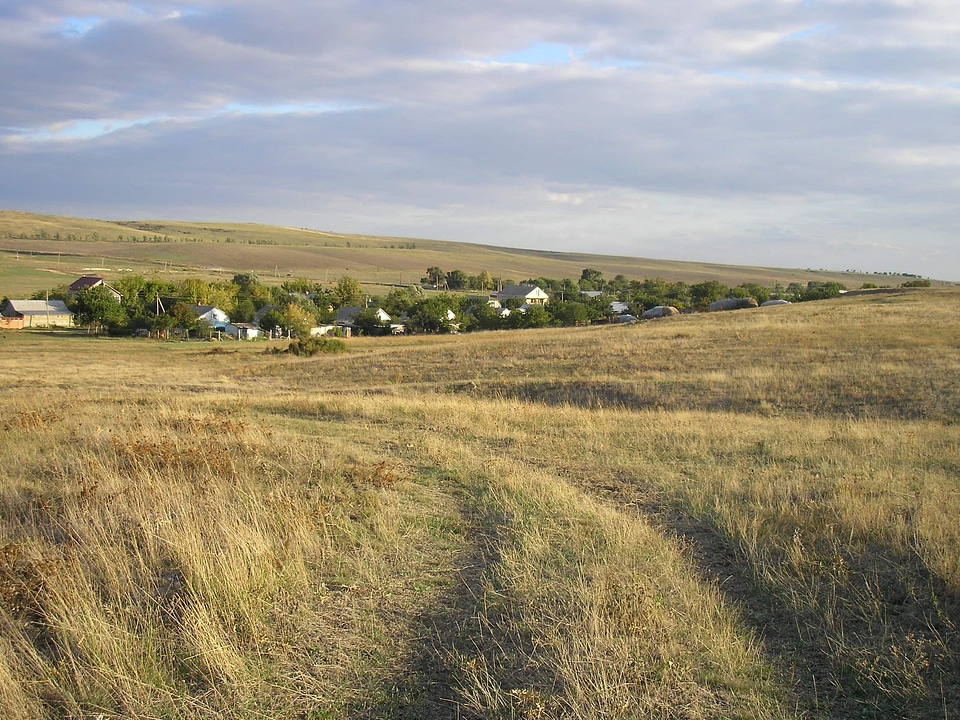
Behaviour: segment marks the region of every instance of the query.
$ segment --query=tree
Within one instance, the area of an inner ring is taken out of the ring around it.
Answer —
[[[244,296],[238,298],[236,302],[228,312],[232,322],[242,322],[249,323],[255,318],[256,312],[256,307],[249,297]]]
[[[397,288],[393,290],[384,297],[381,302],[381,307],[389,314],[394,317],[399,317],[408,312],[410,308],[414,306],[416,302],[423,298],[423,290],[417,286],[413,286],[409,288]]]
[[[289,293],[308,294],[314,291],[316,284],[312,281],[303,277],[299,277],[284,281],[281,285],[282,288]]]
[[[149,302],[154,300],[154,296],[146,297],[147,280],[138,275],[125,275],[117,280],[114,284],[115,289],[121,293],[121,305],[130,316],[144,315]]]
[[[489,272],[490,271],[484,270],[476,277],[477,280],[476,285],[477,285],[476,289],[483,290],[489,290],[493,288],[494,279]]]
[[[729,297],[732,292],[730,288],[715,280],[711,280],[693,285],[690,289],[693,304],[699,309],[704,309],[711,303],[717,300]]]
[[[581,325],[586,324],[589,320],[589,313],[585,303],[574,301],[559,302],[551,303],[549,310],[556,321],[563,325],[570,326]]]
[[[207,301],[207,297],[209,290],[209,286],[204,280],[197,278],[185,278],[179,282],[179,289],[181,296],[189,300],[191,304],[198,305],[203,304]]]
[[[170,311],[170,315],[175,319],[175,327],[181,328],[189,338],[190,331],[198,328],[198,318],[192,307],[188,304],[183,302],[177,302]]]
[[[354,326],[364,334],[371,335],[376,335],[384,332],[386,326],[381,320],[377,310],[373,308],[364,308],[357,316],[354,321]]]
[[[260,328],[266,333],[272,334],[275,330],[281,330],[283,326],[284,320],[283,312],[276,308],[272,308],[261,316],[259,323]]]
[[[167,336],[170,330],[174,328],[177,322],[175,317],[170,313],[163,313],[154,316],[149,320],[148,325],[151,330],[156,332],[158,336],[162,335]]]
[[[427,284],[437,289],[441,287],[446,278],[446,274],[438,266],[432,266],[427,269],[427,275],[426,276]]]
[[[604,281],[602,272],[598,270],[589,268],[582,269],[579,285],[581,290],[598,290],[602,289]]]
[[[434,333],[448,332],[452,330],[456,321],[450,318],[449,314],[454,304],[449,296],[440,295],[419,300],[410,310],[408,326],[413,332]]]
[[[453,270],[445,274],[445,280],[446,286],[451,290],[459,290],[464,288],[467,286],[469,278],[467,274],[461,270]]]
[[[87,324],[89,332],[99,333],[108,327],[113,329],[127,325],[128,319],[126,312],[109,289],[101,285],[95,287],[85,288],[76,293],[74,300],[75,313],[81,324]]]
[[[282,328],[286,331],[288,335],[296,335],[300,337],[305,337],[309,335],[309,331],[315,322],[314,316],[302,307],[295,303],[289,303],[283,313],[282,322]]]
[[[359,281],[349,276],[344,275],[339,280],[333,291],[334,298],[338,307],[353,306],[361,305],[363,302],[363,292]]]
[[[256,310],[270,303],[271,299],[271,293],[270,288],[262,284],[257,275],[250,273],[240,273],[233,277],[232,282],[237,288],[238,303],[240,298],[248,298],[253,304]]]
[[[732,290],[732,295],[735,297],[744,298],[751,297],[757,300],[758,304],[768,301],[771,296],[769,289],[756,283],[743,283]]]

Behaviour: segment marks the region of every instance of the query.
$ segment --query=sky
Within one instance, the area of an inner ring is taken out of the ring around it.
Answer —
[[[196,0],[131,3],[101,0],[0,0],[0,208],[92,218],[250,222],[344,232],[462,241],[514,247],[759,266],[908,273],[960,282],[960,17],[955,0],[363,0]]]

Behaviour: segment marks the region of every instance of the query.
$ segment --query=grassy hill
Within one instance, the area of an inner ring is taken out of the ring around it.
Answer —
[[[124,273],[229,277],[238,272],[255,272],[265,280],[299,276],[322,282],[333,282],[345,273],[368,285],[417,283],[430,266],[476,274],[486,270],[499,277],[518,281],[533,277],[578,278],[585,267],[601,270],[608,279],[622,273],[629,279],[657,278],[691,284],[715,279],[732,286],[751,281],[771,288],[777,282],[786,287],[792,282],[837,281],[856,289],[865,282],[898,285],[907,279],[831,271],[751,267],[516,249],[423,239],[377,237],[248,224],[153,221],[110,222],[0,211],[0,295],[35,292],[84,273],[98,273],[109,281]]]
[[[11,719],[121,717],[210,718],[952,718],[960,707],[960,356],[960,291],[930,289],[865,294],[775,308],[683,316],[632,325],[402,338],[350,338],[347,353],[306,359],[264,352],[265,343],[159,342],[68,332],[0,332],[0,715]]]

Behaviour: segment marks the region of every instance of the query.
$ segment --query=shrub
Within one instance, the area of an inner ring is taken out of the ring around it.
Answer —
[[[341,339],[326,337],[309,337],[301,339],[295,339],[290,342],[286,352],[299,356],[304,356],[308,357],[320,353],[336,353],[346,351],[347,345]]]

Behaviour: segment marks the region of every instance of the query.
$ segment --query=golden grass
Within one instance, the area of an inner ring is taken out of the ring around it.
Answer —
[[[960,703],[960,529],[960,442],[955,388],[960,386],[960,297],[931,291],[855,298],[762,311],[683,317],[629,326],[417,338],[352,339],[347,355],[298,359],[263,353],[263,345],[172,343],[39,333],[0,334],[0,638],[0,714],[6,717],[661,717],[665,718],[948,717]]]

